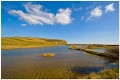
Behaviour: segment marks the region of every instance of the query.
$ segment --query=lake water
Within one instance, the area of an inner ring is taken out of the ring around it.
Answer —
[[[114,64],[110,65],[106,65],[105,62],[105,60],[99,57],[84,53],[84,52],[76,50],[72,50],[68,49],[68,46],[58,46],[56,47],[38,48],[21,49],[7,50],[2,50],[1,53],[1,74],[2,80],[4,77],[4,79],[8,78],[9,79],[20,79],[18,78],[25,79],[43,79],[47,78],[46,79],[50,78],[49,79],[53,78],[52,79],[58,78],[56,79],[65,78],[79,78],[77,77],[81,78],[87,74],[88,74],[91,72],[98,72],[106,68],[114,67],[115,66]],[[46,52],[51,52],[55,53],[55,57],[45,58],[46,57],[41,57],[40,54],[44,53],[48,53]]]

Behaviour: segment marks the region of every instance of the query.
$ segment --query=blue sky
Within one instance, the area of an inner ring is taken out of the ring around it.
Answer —
[[[2,37],[13,37],[18,36],[33,37],[52,38],[59,39],[63,39],[68,41],[68,43],[89,44],[118,44],[119,42],[119,2],[111,1],[96,1],[92,2],[88,1],[80,1],[76,2],[72,1],[65,1],[57,2],[53,1],[47,2],[49,1],[44,2],[40,1],[39,2],[35,1],[36,2],[14,1],[10,2],[4,1],[2,1],[1,6],[2,15],[1,17],[2,23],[1,21],[2,26],[1,31],[2,29]]]

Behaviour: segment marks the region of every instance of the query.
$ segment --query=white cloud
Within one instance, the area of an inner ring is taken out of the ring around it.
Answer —
[[[95,8],[90,12],[90,15],[87,19],[87,21],[93,19],[91,18],[96,18],[102,16],[103,12],[101,8],[101,6],[99,6]]]
[[[25,24],[21,24],[21,26],[28,26]]]
[[[71,10],[68,8],[66,9],[59,9],[59,10],[55,17],[55,21],[58,23],[65,25],[66,24],[70,24],[72,20],[71,16],[70,18],[71,14]]]
[[[26,13],[21,10],[9,10],[9,12],[7,13],[18,16],[19,18],[20,19],[25,21],[29,23],[30,24],[38,25],[49,24],[53,25],[53,24],[57,23],[65,25],[70,24],[72,20],[71,15],[71,10],[69,8],[63,9],[59,9],[58,13],[56,15],[52,13],[49,13],[44,10],[42,10],[43,6],[41,5],[33,4],[29,2],[29,3],[23,5],[27,12]]]
[[[105,7],[105,13],[110,12],[114,12],[115,11],[114,6],[114,4],[112,3],[106,6]]]
[[[19,10],[9,10],[9,13],[13,15],[19,16],[21,20],[23,20],[29,23],[30,24],[43,24],[41,22],[34,19],[29,15],[31,14],[25,14],[23,11]]]
[[[95,8],[90,12],[92,18],[93,17],[98,17],[102,16],[103,12],[101,8],[101,6],[99,6]]]
[[[87,15],[86,21],[97,19],[99,19],[99,17],[100,17],[104,14],[110,12],[114,12],[115,11],[114,4],[115,3],[111,3],[111,4],[105,6],[105,11],[103,11],[101,6],[98,6],[96,7],[90,11],[88,17]],[[87,7],[86,8],[87,12],[89,8],[92,8],[92,5],[91,5]],[[93,4],[94,6],[93,7],[97,4],[94,2]],[[82,20],[82,17],[81,18]]]

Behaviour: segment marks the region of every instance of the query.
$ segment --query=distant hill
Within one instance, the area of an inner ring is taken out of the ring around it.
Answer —
[[[63,40],[53,39],[39,38],[24,37],[3,37],[1,38],[2,44],[1,45],[1,49],[8,49],[23,48],[29,48],[40,47],[55,46],[67,44],[67,41]]]

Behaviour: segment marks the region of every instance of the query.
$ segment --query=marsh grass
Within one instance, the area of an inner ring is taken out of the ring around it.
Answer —
[[[44,53],[40,55],[43,57],[54,57],[56,55],[53,53]]]
[[[110,62],[114,62],[118,64],[119,62],[119,46],[112,46],[114,45],[110,46],[107,46],[106,51],[107,52],[98,52],[91,50],[90,50],[87,48],[79,48],[75,45],[73,45],[68,48],[70,49],[83,51],[87,53],[99,56],[103,57],[109,61]],[[103,48],[103,45],[100,45],[100,48],[102,46]],[[93,44],[92,46],[94,46]],[[106,46],[106,45],[105,44],[105,46]]]
[[[119,79],[119,67],[118,69],[119,65],[119,46],[112,46],[114,45],[110,46],[106,46],[100,45],[96,46],[92,45],[91,47],[91,45],[86,47],[87,48],[77,48],[77,46],[73,45],[75,46],[70,47],[69,49],[77,50],[84,51],[85,55],[86,53],[89,54],[87,53],[95,55],[100,56],[106,60],[106,64],[113,63],[113,62],[117,64],[117,67],[115,68],[107,69],[100,72],[96,73],[95,72],[91,73],[84,77],[82,78],[95,79]],[[107,51],[103,53],[90,50],[88,49],[91,48],[103,48],[103,46],[106,50]],[[78,72],[81,70],[77,70]]]
[[[117,68],[113,68],[111,69],[103,70],[103,71],[96,73],[91,73],[83,78],[94,79],[119,79],[119,69]]]

